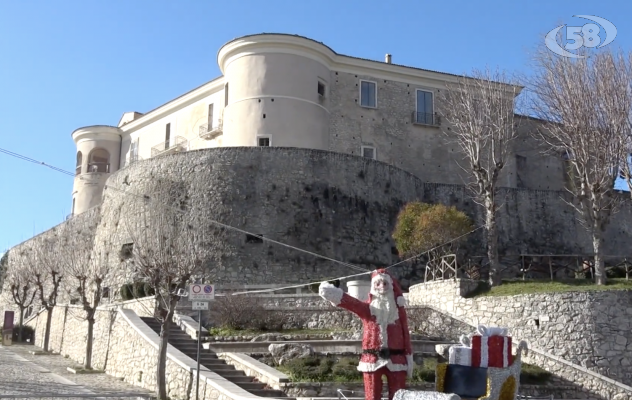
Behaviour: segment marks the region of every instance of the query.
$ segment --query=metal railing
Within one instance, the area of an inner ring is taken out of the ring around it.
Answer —
[[[594,254],[518,254],[512,255],[508,254],[499,256],[501,267],[500,273],[504,276],[512,276],[523,279],[536,279],[565,280],[578,278],[583,279],[594,279]],[[449,254],[427,262],[425,268],[425,281],[440,280],[458,278],[466,278],[476,280],[480,280],[482,271],[490,266],[486,256],[473,256],[462,262],[458,262],[454,254]],[[626,279],[632,278],[632,256],[614,255],[603,255],[606,265],[606,271],[613,269],[618,269],[620,274],[624,274]]]
[[[169,141],[164,141],[156,145],[151,148],[151,156],[154,157],[160,155],[171,154],[176,152],[185,151],[187,146],[188,142],[184,137],[180,136],[175,136]]]
[[[109,163],[99,162],[89,162],[88,165],[87,172],[90,173],[109,173],[110,171],[110,165]]]
[[[412,116],[412,120],[413,124],[424,125],[435,126],[439,126],[441,123],[440,116],[436,115],[435,113],[431,113],[413,112]]]
[[[209,140],[214,138],[220,135],[223,131],[223,127],[222,120],[218,120],[217,125],[209,124],[204,124],[199,127],[199,137],[205,139]]]

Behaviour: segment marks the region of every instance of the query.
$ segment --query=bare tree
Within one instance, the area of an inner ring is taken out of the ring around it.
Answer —
[[[544,49],[536,57],[537,70],[529,84],[533,101],[533,113],[549,123],[537,135],[538,139],[565,156],[570,170],[570,181],[567,188],[572,195],[572,200],[567,202],[578,212],[581,221],[592,237],[595,269],[595,282],[600,285],[607,283],[603,256],[603,235],[622,198],[615,193],[614,184],[622,168],[630,174],[626,161],[629,153],[630,125],[630,112],[632,107],[630,58],[622,53],[603,51],[579,54],[585,57],[575,59],[557,56]]]
[[[19,326],[18,341],[22,342],[23,336],[23,327],[25,310],[29,308],[33,303],[38,290],[31,277],[29,272],[35,264],[33,254],[25,250],[19,251],[14,250],[12,253],[12,267],[7,274],[7,284],[10,290],[14,302],[19,310]]]
[[[57,304],[60,287],[64,274],[60,261],[59,245],[59,237],[57,232],[53,232],[45,237],[41,237],[32,244],[32,250],[35,263],[29,266],[29,273],[36,285],[41,305],[47,310],[47,315],[43,347],[43,351],[50,351],[49,345],[52,319],[53,310]]]
[[[87,369],[92,369],[92,360],[95,319],[97,308],[101,303],[103,292],[103,285],[108,277],[110,269],[107,263],[107,254],[94,250],[94,240],[96,229],[94,221],[86,220],[79,218],[75,218],[67,222],[63,229],[66,233],[60,241],[60,264],[65,272],[66,278],[64,285],[71,297],[77,296],[84,312],[84,317],[87,322],[87,329],[86,352],[83,367]]]
[[[500,265],[498,247],[498,231],[496,218],[498,207],[497,197],[498,193],[498,182],[501,171],[506,167],[513,150],[513,142],[517,135],[516,125],[518,121],[514,116],[514,99],[521,92],[521,87],[514,85],[504,72],[487,70],[481,71],[475,70],[471,76],[459,78],[457,82],[447,84],[447,89],[440,94],[442,107],[445,111],[444,116],[450,127],[444,131],[450,141],[455,142],[463,153],[467,164],[463,166],[471,180],[465,183],[474,191],[474,200],[484,208],[487,246],[487,256],[489,260],[489,283],[493,286],[501,284]]]
[[[155,316],[161,325],[157,370],[157,395],[160,400],[167,400],[167,389],[165,371],[169,334],[175,309],[181,297],[178,293],[194,280],[200,280],[209,269],[210,251],[207,208],[202,205],[198,208],[189,206],[186,183],[177,181],[156,179],[144,198],[137,197],[126,205],[132,208],[128,213],[132,216],[126,220],[129,235],[133,243],[132,258],[136,276],[146,281],[155,292],[157,303]]]

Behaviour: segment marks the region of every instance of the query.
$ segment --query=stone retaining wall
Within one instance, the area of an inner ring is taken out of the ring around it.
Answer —
[[[613,291],[535,294],[506,297],[488,297],[468,298],[462,297],[476,286],[475,282],[464,280],[445,280],[411,286],[408,298],[411,305],[431,308],[435,311],[427,313],[432,317],[425,325],[437,335],[452,339],[458,331],[469,326],[463,333],[472,332],[477,324],[508,327],[516,342],[525,339],[533,350],[525,360],[548,370],[576,385],[584,392],[596,394],[605,399],[624,393],[632,397],[632,388],[616,382],[631,382],[632,370],[629,366],[632,359],[632,334],[630,330],[632,322],[632,291]],[[441,332],[441,323],[446,323],[445,333]]]
[[[132,309],[137,308],[145,310],[152,306],[153,297],[123,303],[121,308],[110,306],[99,308],[96,314],[93,349],[93,368],[103,370],[108,374],[120,378],[128,383],[154,391],[156,383],[156,370],[159,336],[140,319]],[[84,362],[87,324],[82,317],[83,311],[77,306],[60,306],[53,309],[50,340],[51,350],[80,363]],[[168,395],[174,399],[194,398],[196,362],[169,344],[166,371],[168,382]],[[203,366],[200,372],[200,400],[255,400],[260,398],[231,383]],[[35,329],[35,344],[40,347],[43,342],[47,311],[42,311],[27,322]]]

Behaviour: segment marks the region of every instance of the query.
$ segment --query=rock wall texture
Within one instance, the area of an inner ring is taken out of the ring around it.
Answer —
[[[154,298],[144,298],[137,301],[122,303],[112,307],[99,309],[96,315],[93,350],[93,368],[102,370],[131,384],[155,391],[158,344],[158,335],[139,319],[133,309],[150,310],[154,303]],[[51,350],[80,363],[84,362],[87,325],[81,317],[82,310],[76,306],[55,307],[53,313],[51,331]],[[175,399],[193,398],[195,394],[195,361],[176,350],[170,346],[166,366],[168,386],[168,396]],[[242,400],[248,393],[203,367],[200,376],[200,400]],[[36,337],[35,345],[42,346],[47,312],[42,311],[30,319],[29,323],[35,330]]]
[[[453,337],[456,331],[470,325],[469,331],[473,332],[475,326],[480,325],[508,327],[511,335],[517,340],[526,340],[533,351],[526,361],[534,363],[582,387],[586,392],[597,393],[605,399],[622,392],[632,396],[632,388],[616,384],[616,381],[628,384],[632,381],[632,335],[631,331],[632,317],[632,291],[606,291],[532,294],[507,297],[487,297],[467,298],[463,297],[475,287],[475,282],[464,280],[433,281],[412,286],[407,297],[411,305],[428,307],[435,310],[427,324],[439,336]],[[446,323],[446,332],[441,334],[440,321]]]
[[[208,246],[214,254],[209,272],[215,284],[240,284],[301,283],[356,273],[355,269],[269,242],[253,242],[244,233],[219,227],[213,222],[219,222],[293,246],[368,269],[399,262],[391,235],[400,206],[410,201],[440,202],[463,209],[480,225],[484,216],[464,186],[426,183],[409,173],[391,165],[354,155],[307,149],[270,147],[239,147],[206,149],[152,158],[135,163],[115,173],[109,178],[101,206],[74,218],[94,218],[98,223],[94,237],[95,251],[105,253],[112,272],[107,284],[113,301],[120,299],[120,285],[131,281],[135,274],[135,267],[122,253],[123,246],[132,242],[128,227],[142,222],[143,216],[133,211],[130,204],[166,181],[177,182],[186,201],[181,206],[190,213],[203,212],[208,216]],[[507,254],[574,254],[591,252],[590,241],[570,207],[563,202],[563,192],[519,189],[504,189],[498,197],[503,201],[498,220],[501,252]],[[606,254],[620,254],[632,237],[632,209],[625,205],[609,227],[604,245]],[[404,288],[423,279],[422,266],[405,263],[393,270]],[[483,242],[480,230],[471,236],[467,248],[470,255],[481,255]],[[71,220],[10,250],[37,243],[38,238],[59,230]],[[10,255],[7,268],[13,268]]]

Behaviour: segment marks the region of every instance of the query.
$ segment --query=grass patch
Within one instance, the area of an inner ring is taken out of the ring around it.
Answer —
[[[537,366],[529,364],[523,363],[521,368],[520,381],[521,384],[531,384],[540,385],[547,384],[552,376],[551,373]]]
[[[268,333],[274,333],[282,335],[315,335],[335,333],[350,332],[343,330],[319,329],[298,329],[268,330],[268,331],[248,329],[240,330],[225,328],[210,328],[208,333],[212,336],[224,337],[233,336],[255,336]]]
[[[537,280],[504,280],[501,286],[491,287],[485,282],[481,282],[477,288],[466,297],[497,296],[508,296],[538,293],[566,292],[583,291],[593,291],[616,290],[632,289],[632,280],[626,280],[623,278],[611,278],[606,285],[596,285],[592,280],[586,279],[574,279],[563,281]]]
[[[281,366],[274,367],[287,375],[292,382],[328,382],[351,383],[361,383],[363,379],[362,372],[357,370],[359,357],[312,356],[300,359],[294,359]],[[438,359],[429,357],[423,359],[423,365],[415,365],[412,379],[407,380],[410,384],[435,383],[435,373]],[[532,384],[543,385],[549,382],[552,374],[536,366],[523,363],[520,378],[521,384]]]
[[[363,380],[363,373],[357,370],[359,357],[312,356],[300,359],[294,359],[283,365],[275,367],[290,377],[292,382],[329,382],[352,383],[361,383]],[[434,382],[437,360],[433,358],[424,359],[423,367],[416,365],[413,374],[413,378],[408,382],[413,383]]]

